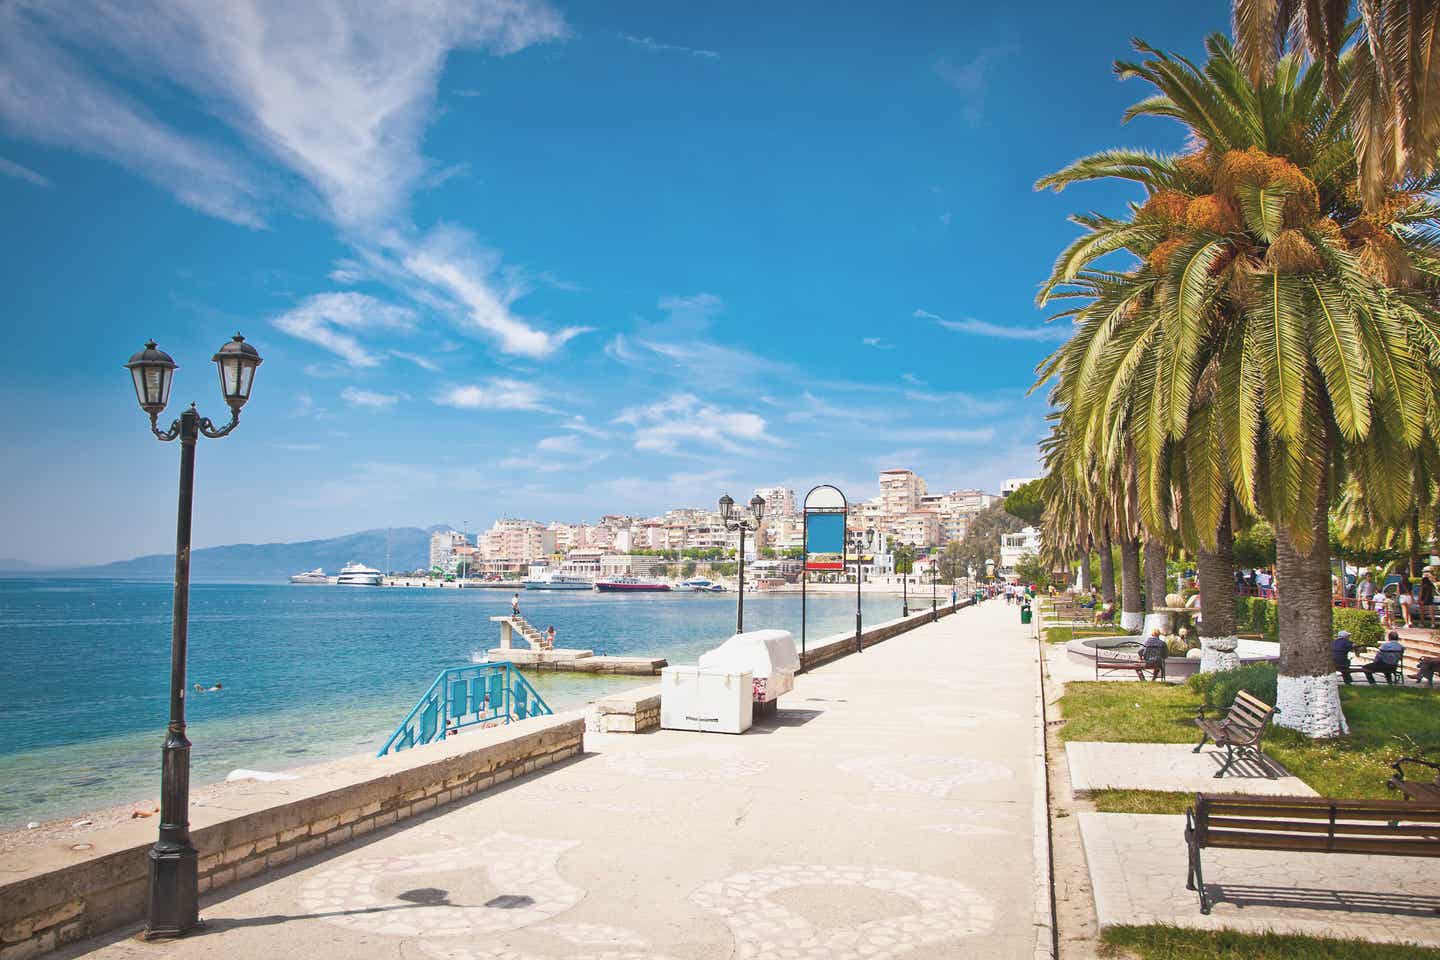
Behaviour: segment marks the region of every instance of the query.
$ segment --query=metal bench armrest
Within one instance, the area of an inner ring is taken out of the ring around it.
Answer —
[[[1396,774],[1395,780],[1400,781],[1405,781],[1403,764],[1409,763],[1430,768],[1436,772],[1436,781],[1440,783],[1440,763],[1433,762],[1413,757],[1401,757],[1391,765]]]

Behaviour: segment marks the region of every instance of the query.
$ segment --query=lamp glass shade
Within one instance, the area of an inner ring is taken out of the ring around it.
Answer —
[[[753,496],[750,502],[750,507],[757,524],[763,520],[765,504],[765,500],[758,495]]]
[[[143,410],[157,416],[167,405],[176,365],[169,355],[158,349],[154,340],[147,342],[144,349],[134,354],[125,366],[130,370],[137,401]]]
[[[719,499],[719,505],[720,515],[723,521],[728,522],[731,518],[733,513],[734,501],[727,493]]]
[[[223,397],[233,409],[238,410],[248,401],[253,384],[255,370],[262,361],[254,347],[245,342],[242,335],[238,334],[219,349],[212,359],[216,363]]]

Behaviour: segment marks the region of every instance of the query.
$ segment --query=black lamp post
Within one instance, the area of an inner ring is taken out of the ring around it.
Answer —
[[[937,558],[932,554],[930,558],[930,565],[932,577],[932,622],[938,621],[937,590],[937,583],[938,567]]]
[[[167,405],[176,363],[151,340],[125,364],[131,373],[138,402],[150,418],[153,435],[163,441],[181,440],[181,452],[172,628],[169,723],[162,753],[162,797],[158,839],[150,851],[146,938],[183,936],[198,924],[197,852],[189,837],[188,808],[190,744],[185,735],[184,705],[188,633],[188,600],[195,452],[198,437],[221,438],[237,426],[240,412],[250,395],[255,370],[262,361],[257,351],[238,334],[211,357],[217,366],[223,395],[232,413],[226,426],[217,429],[209,418],[200,416],[193,402],[165,432],[159,429],[156,421]]]
[[[735,502],[727,493],[720,498],[719,506],[722,523],[728,532],[739,532],[737,618],[736,633],[744,633],[743,619],[745,536],[747,530],[758,531],[763,521],[765,501],[757,494],[749,501],[749,512],[736,514],[734,510]]]
[[[901,572],[902,578],[902,617],[908,617],[909,613],[908,608],[908,574],[911,568],[911,562],[908,555],[908,550],[901,553],[900,564],[906,568]]]

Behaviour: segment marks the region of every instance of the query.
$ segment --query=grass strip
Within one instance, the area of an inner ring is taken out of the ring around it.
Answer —
[[[1108,928],[1103,932],[1100,956],[1114,960],[1133,958],[1140,960],[1286,960],[1440,960],[1440,950],[1410,945],[1384,944],[1347,939],[1335,939],[1272,933],[1254,934],[1223,930],[1194,930],[1162,925],[1148,926],[1120,926]]]
[[[1091,791],[1078,791],[1076,795],[1092,802],[1097,812],[1108,813],[1147,814],[1182,814],[1194,801],[1194,793],[1128,789],[1103,789]]]

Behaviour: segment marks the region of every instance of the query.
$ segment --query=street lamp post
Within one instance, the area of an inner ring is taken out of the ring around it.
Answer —
[[[938,621],[937,590],[937,583],[938,565],[933,553],[931,557],[932,591],[932,622]]]
[[[902,573],[902,617],[908,617],[909,613],[908,608],[908,574],[910,571],[910,562],[907,556],[902,554],[902,562],[905,566],[905,570]]]
[[[158,839],[150,851],[146,938],[183,936],[198,924],[197,852],[189,836],[188,804],[191,745],[185,734],[185,696],[188,631],[188,604],[195,453],[198,437],[222,438],[237,426],[240,412],[249,397],[256,368],[262,363],[259,353],[238,334],[211,357],[218,367],[222,392],[231,412],[229,423],[217,429],[210,419],[199,414],[193,402],[164,432],[158,428],[158,417],[167,405],[176,363],[151,340],[124,365],[130,370],[139,405],[150,417],[152,434],[161,441],[181,440],[181,451],[173,606],[169,720],[162,752],[162,795]]]
[[[747,530],[758,531],[763,521],[765,502],[758,494],[752,497],[749,503],[749,511],[736,514],[734,510],[735,502],[727,493],[719,499],[719,508],[723,525],[728,532],[739,532],[737,617],[736,622],[736,633],[744,633],[743,610],[744,586],[745,534]]]

